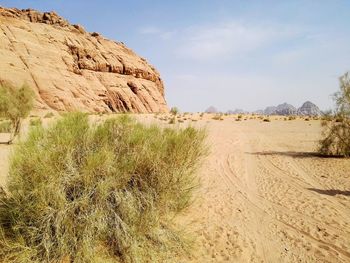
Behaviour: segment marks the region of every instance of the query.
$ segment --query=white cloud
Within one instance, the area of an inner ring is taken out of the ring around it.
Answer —
[[[190,58],[197,60],[223,59],[256,50],[279,41],[286,40],[290,38],[298,36],[301,32],[293,28],[281,28],[269,26],[253,25],[249,25],[239,22],[229,22],[208,26],[192,27],[185,30],[182,36],[182,42],[176,52],[180,56]]]

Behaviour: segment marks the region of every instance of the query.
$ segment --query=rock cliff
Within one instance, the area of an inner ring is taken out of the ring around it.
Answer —
[[[26,83],[33,88],[36,94],[36,108],[46,110],[69,111],[79,110],[90,112],[164,112],[168,111],[164,95],[164,85],[157,70],[144,59],[138,56],[122,43],[109,40],[97,33],[87,33],[81,25],[72,25],[54,12],[41,13],[30,9],[25,10],[0,8],[0,80],[10,82],[15,85]]]

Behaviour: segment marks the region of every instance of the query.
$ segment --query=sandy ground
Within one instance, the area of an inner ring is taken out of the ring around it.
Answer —
[[[224,121],[216,121],[209,118],[204,121],[209,133],[209,142],[211,146],[211,153],[200,172],[203,185],[202,197],[190,211],[183,221],[189,224],[199,235],[195,255],[190,262],[350,262],[350,159],[322,158],[313,155],[321,129],[319,121],[310,121],[298,120],[288,121],[272,119],[271,123],[258,120],[236,121],[231,117],[224,117]]]
[[[190,124],[194,126],[206,127],[208,131],[208,143],[212,150],[199,172],[202,182],[201,192],[198,199],[188,213],[181,218],[180,222],[196,233],[197,239],[194,254],[190,259],[182,259],[178,262],[350,262],[350,159],[316,157],[313,153],[321,130],[319,121],[307,121],[301,120],[285,121],[281,118],[271,118],[271,123],[255,119],[237,122],[233,116],[225,116],[223,121],[214,120],[208,114],[201,119],[197,114],[177,125],[182,126]],[[8,159],[12,146],[0,145],[0,184],[4,184],[8,167]],[[166,123],[155,119],[153,115],[138,116],[142,121]]]

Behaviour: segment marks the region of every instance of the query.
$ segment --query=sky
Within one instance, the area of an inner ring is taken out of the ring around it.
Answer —
[[[115,1],[69,0],[44,1],[34,0],[0,0],[0,5],[5,7],[32,8],[42,11],[55,11],[73,24],[81,24],[89,32],[98,32],[108,38],[123,42],[157,68],[165,84],[166,99],[169,106],[176,106],[182,111],[203,111],[211,105],[222,111],[233,110],[237,108],[251,111],[286,102],[298,107],[305,101],[310,100],[324,110],[333,108],[333,101],[331,95],[339,89],[338,77],[350,70],[350,0],[263,0],[236,1],[232,0],[142,0]]]

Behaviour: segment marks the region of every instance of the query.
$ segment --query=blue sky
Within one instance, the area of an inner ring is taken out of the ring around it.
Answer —
[[[202,111],[212,104],[222,111],[238,108],[254,110],[285,102],[298,106],[307,100],[311,100],[323,109],[332,108],[333,102],[330,95],[338,90],[338,77],[350,69],[350,0],[320,0],[262,1],[190,0],[115,1],[61,0],[54,1],[24,0],[6,1],[0,0],[0,5],[7,7],[32,8],[44,11],[54,10],[71,22],[83,25],[86,30],[100,32],[106,37],[123,42],[155,66],[160,72],[166,86],[166,98],[170,106],[177,106],[184,111]]]

